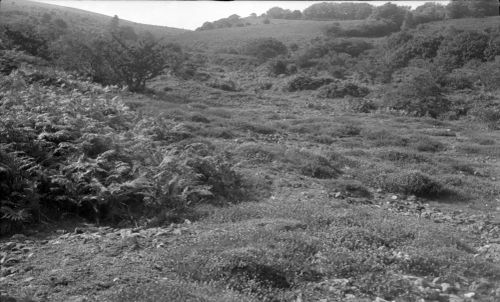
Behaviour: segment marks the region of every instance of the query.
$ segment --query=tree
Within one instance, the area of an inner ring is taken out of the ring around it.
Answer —
[[[282,8],[278,7],[274,7],[270,9],[266,12],[266,14],[267,16],[272,19],[283,19],[287,13],[287,11]]]
[[[375,8],[370,16],[371,19],[380,20],[387,20],[393,22],[396,27],[400,28],[405,18],[408,9],[391,3],[387,3],[383,5]]]
[[[146,81],[160,75],[166,68],[175,69],[179,65],[183,58],[181,50],[179,46],[172,44],[163,44],[158,40],[150,39],[133,42],[126,41],[113,33],[112,38],[102,52],[102,56],[109,66],[118,80],[127,85],[130,91],[140,92],[145,90],[146,86]]]
[[[443,20],[446,16],[446,7],[440,4],[435,3],[431,2],[428,2],[416,8],[413,13],[414,17],[415,24],[420,24],[434,21]]]
[[[119,21],[120,23],[119,17],[116,15],[114,15],[114,16],[111,20],[108,26],[110,31],[114,31],[118,30],[119,26]]]

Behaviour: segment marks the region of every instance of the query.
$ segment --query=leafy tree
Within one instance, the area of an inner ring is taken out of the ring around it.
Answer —
[[[397,28],[401,27],[406,15],[408,9],[391,3],[387,3],[383,5],[375,8],[370,16],[371,19],[380,20],[387,20],[393,23]]]
[[[285,15],[287,14],[287,10],[284,9],[279,7],[273,7],[266,12],[266,14],[269,18],[276,19],[284,19]]]
[[[429,2],[416,8],[413,13],[415,23],[420,24],[434,21],[443,20],[446,16],[446,7],[440,4]]]
[[[136,42],[128,42],[116,35],[112,34],[112,39],[105,46],[101,55],[105,60],[114,74],[120,82],[126,84],[131,91],[144,91],[146,85],[146,81],[160,75],[167,68],[175,69],[182,60],[181,50],[179,46],[172,44],[163,44],[158,40],[147,39]]]

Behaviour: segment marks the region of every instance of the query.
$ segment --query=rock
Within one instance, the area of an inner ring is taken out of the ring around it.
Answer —
[[[336,192],[334,195],[335,198],[338,198],[342,196],[341,192]]]
[[[175,235],[182,235],[182,231],[179,227],[178,229],[175,229],[172,233]]]
[[[475,294],[474,292],[471,292],[464,294],[464,297],[467,298],[472,298],[476,295]]]
[[[390,302],[382,298],[378,297],[376,297],[376,299],[372,302]]]
[[[391,200],[397,200],[398,198],[398,196],[396,195],[392,195],[391,198]]]

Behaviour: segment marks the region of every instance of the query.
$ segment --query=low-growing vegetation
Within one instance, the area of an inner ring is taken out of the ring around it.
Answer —
[[[490,17],[495,0],[450,2],[446,6],[430,2],[413,9],[390,3],[378,6],[362,3],[318,3],[300,12],[274,6],[262,15],[236,16],[204,24],[193,32],[138,24],[44,4],[19,1],[2,3],[0,31],[0,287],[0,300],[63,301],[420,301],[497,301],[500,297],[498,202],[500,103],[498,96],[499,17]]]

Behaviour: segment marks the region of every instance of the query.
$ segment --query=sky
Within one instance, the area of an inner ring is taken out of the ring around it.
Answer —
[[[111,16],[117,15],[119,18],[140,23],[180,28],[193,30],[201,26],[205,21],[213,21],[236,14],[242,17],[246,17],[252,13],[259,15],[265,12],[272,7],[277,6],[285,9],[296,10],[302,10],[315,3],[320,3],[325,1],[115,1],[59,0],[35,0],[41,2],[76,8]],[[410,6],[413,8],[421,5],[426,2],[439,2],[446,5],[447,1],[393,1],[399,5]],[[365,2],[375,5],[381,5],[388,1],[356,1],[359,2]],[[329,1],[332,2],[350,2],[348,1]]]

